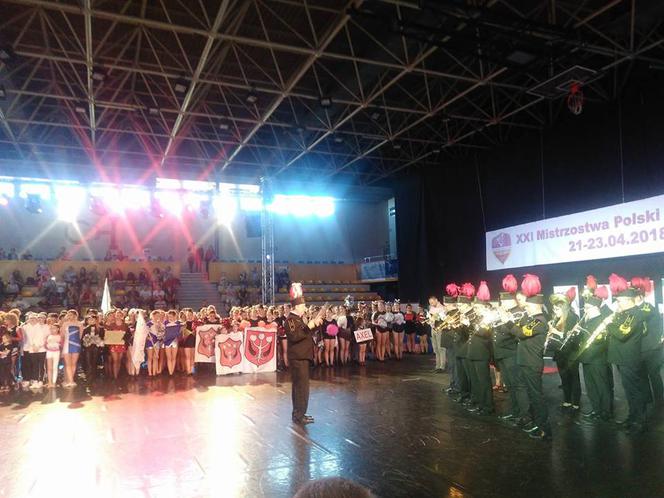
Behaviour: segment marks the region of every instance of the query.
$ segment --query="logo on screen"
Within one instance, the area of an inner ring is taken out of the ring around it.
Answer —
[[[495,236],[492,240],[492,249],[495,256],[503,265],[508,258],[510,254],[511,250],[511,238],[509,234],[503,232]]]

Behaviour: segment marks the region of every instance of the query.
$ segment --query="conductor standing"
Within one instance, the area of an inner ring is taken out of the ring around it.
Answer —
[[[292,310],[286,318],[284,325],[288,346],[288,358],[292,384],[292,421],[297,424],[308,424],[314,422],[314,418],[306,414],[309,398],[309,372],[311,363],[313,359],[313,345],[311,330],[321,325],[323,320],[321,314],[306,323],[303,318],[306,308],[301,283],[292,283],[290,291]]]

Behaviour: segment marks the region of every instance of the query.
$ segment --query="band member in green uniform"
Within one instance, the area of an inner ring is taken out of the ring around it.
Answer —
[[[551,432],[547,407],[543,392],[542,381],[543,368],[544,364],[543,359],[544,344],[548,330],[547,318],[543,310],[544,298],[541,292],[541,284],[538,276],[526,274],[521,286],[522,291],[526,298],[525,309],[527,316],[520,321],[517,331],[517,337],[519,341],[517,348],[517,362],[521,379],[525,385],[533,416],[533,423],[523,428],[531,438],[543,440],[551,439]]]
[[[555,358],[562,384],[563,394],[563,401],[561,407],[562,413],[576,414],[580,408],[581,390],[581,385],[579,371],[579,365],[576,350],[570,348],[560,350],[555,354]],[[572,286],[565,295],[559,294],[553,294],[549,297],[553,310],[553,318],[549,326],[562,335],[563,345],[575,340],[569,337],[578,321],[578,317],[571,306],[576,296],[576,289]]]
[[[494,362],[500,371],[504,385],[508,388],[509,400],[507,413],[501,416],[502,420],[516,423],[529,417],[529,408],[528,399],[525,393],[524,386],[519,386],[520,379],[518,373],[518,367],[516,362],[517,346],[518,342],[514,335],[513,330],[520,319],[525,314],[522,309],[518,308],[515,296],[518,285],[516,278],[512,275],[507,275],[502,282],[503,292],[500,293],[500,306],[498,310],[499,321],[494,325],[492,333]]]
[[[664,359],[663,351],[664,347],[662,332],[662,324],[661,315],[654,310],[652,305],[645,300],[646,295],[652,291],[652,280],[648,277],[634,277],[631,281],[632,285],[637,291],[636,303],[649,317],[645,324],[646,328],[643,336],[641,351],[642,373],[645,392],[649,394],[648,401],[653,403],[654,409],[661,409],[664,405],[664,387],[661,375],[661,370]]]
[[[456,368],[456,357],[454,341],[455,329],[459,324],[459,320],[460,316],[457,307],[457,297],[459,293],[459,288],[456,284],[452,283],[446,286],[447,295],[443,299],[443,306],[445,310],[445,325],[442,330],[441,335],[441,346],[446,350],[447,366],[450,379],[450,384],[444,391],[451,396],[458,396],[459,392],[459,385],[458,372]]]
[[[469,369],[467,357],[467,344],[470,333],[470,322],[469,317],[471,310],[471,300],[474,296],[475,290],[473,284],[466,283],[461,286],[457,300],[457,307],[460,314],[459,320],[459,324],[454,331],[454,346],[456,361],[457,376],[459,383],[459,393],[455,401],[462,403],[466,406],[472,405],[470,380],[469,375]]]
[[[606,328],[606,321],[612,319],[612,310],[606,306],[602,306],[603,302],[608,296],[608,291],[605,286],[598,287],[595,277],[589,275],[586,281],[586,286],[583,293],[584,307],[583,317],[579,324],[581,346],[578,355],[578,359],[583,365],[583,374],[587,395],[590,401],[592,410],[582,414],[586,419],[608,421],[612,415],[613,407],[613,395],[612,368],[607,359],[607,352],[608,344],[605,332],[601,332],[598,327]],[[588,343],[592,333],[600,332],[592,342]]]
[[[490,293],[486,282],[481,280],[473,307],[476,317],[475,324],[471,325],[471,331],[467,345],[467,359],[471,386],[472,398],[475,405],[468,411],[481,415],[488,415],[494,413],[491,377],[489,364],[491,356],[491,341],[492,329],[490,324],[483,320],[490,306]]]
[[[286,318],[284,325],[288,343],[288,359],[292,382],[292,422],[299,424],[308,424],[314,422],[314,418],[306,414],[309,397],[309,372],[313,359],[313,350],[312,331],[322,324],[326,308],[324,306],[318,315],[307,322],[303,318],[306,311],[306,305],[300,283],[292,283],[290,293],[292,310]]]
[[[618,310],[611,323],[607,326],[608,340],[608,361],[618,367],[629,408],[629,413],[627,419],[616,423],[632,434],[642,433],[646,428],[646,411],[647,395],[641,373],[641,348],[647,321],[653,311],[652,308],[642,309],[636,303],[637,290],[630,286],[624,278],[613,273],[609,278],[609,282],[613,296],[615,297]]]

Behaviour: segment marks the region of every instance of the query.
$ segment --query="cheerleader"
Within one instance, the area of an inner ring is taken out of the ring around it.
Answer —
[[[380,362],[384,362],[385,357],[386,343],[388,339],[388,331],[389,333],[388,324],[386,318],[386,311],[385,304],[382,300],[377,303],[376,311],[372,315],[372,324],[374,325],[376,333],[376,342],[375,349],[376,357]]]
[[[428,354],[428,338],[431,328],[426,319],[426,314],[422,305],[420,305],[416,323],[417,325],[416,333],[419,338],[419,342],[417,351],[421,354]]]
[[[76,371],[78,359],[81,351],[81,336],[83,328],[83,324],[78,319],[78,312],[72,309],[66,312],[61,325],[61,333],[64,338],[63,354],[65,367],[63,387],[68,388],[76,386],[74,379]]]
[[[187,375],[192,375],[194,366],[194,351],[196,338],[195,333],[197,327],[203,323],[196,319],[193,309],[187,307],[185,314],[186,321],[185,322],[186,325],[183,333],[184,337],[183,346],[184,350],[185,366],[184,370]]]
[[[50,333],[46,339],[46,355],[47,377],[47,388],[54,388],[57,381],[59,360],[62,343],[62,337],[60,334],[59,326],[55,324],[50,324]]]
[[[385,320],[387,324],[387,335],[385,339],[385,350],[384,354],[385,358],[390,359],[392,355],[393,348],[392,339],[392,334],[394,322],[394,315],[392,312],[392,304],[388,302],[385,305]]]
[[[134,377],[140,374],[140,364],[137,368],[133,360],[134,352],[134,337],[136,329],[137,316],[139,311],[135,309],[130,310],[125,322],[127,326],[127,343],[126,366],[127,372],[130,377]]]
[[[365,366],[366,362],[366,350],[368,342],[357,343],[357,342],[355,337],[353,333],[352,338],[353,343],[358,344],[358,361],[360,366]],[[366,328],[370,321],[361,314],[358,314],[358,316],[355,320],[355,330],[360,330]]]
[[[11,390],[14,384],[14,377],[12,369],[12,340],[10,335],[6,329],[2,329],[2,333],[0,339],[0,391],[7,391]]]
[[[405,325],[405,319],[400,307],[400,301],[396,300],[393,305],[392,311],[393,315],[392,328],[392,337],[394,345],[394,351],[397,360],[401,360],[403,356],[403,344]]]
[[[416,349],[415,339],[417,326],[416,327],[417,318],[417,314],[413,312],[413,308],[411,304],[406,304],[406,311],[403,316],[404,316],[404,330],[406,337],[406,353],[414,353]]]
[[[114,380],[118,378],[122,362],[122,358],[127,349],[126,343],[127,343],[128,328],[125,323],[124,317],[121,310],[119,310],[114,313],[109,322],[110,324],[108,329],[122,334],[122,344],[114,344],[108,345],[110,364],[110,372]]]
[[[23,339],[23,333],[19,325],[20,310],[12,310],[5,314],[4,321],[6,332],[10,339],[11,346],[10,350],[11,366],[12,375],[15,380],[18,376],[18,370],[20,366],[19,358],[21,346]]]
[[[338,312],[337,321],[337,325],[339,329],[338,335],[339,343],[339,356],[340,362],[343,366],[348,363],[350,359],[350,349],[352,329],[352,317],[347,316],[347,310],[345,306],[340,306]]]
[[[159,359],[161,346],[165,333],[163,312],[159,310],[154,310],[150,315],[151,320],[147,323],[148,329],[148,334],[146,340],[146,347],[148,355],[148,376],[152,377],[159,373]]]
[[[172,376],[175,370],[178,347],[178,340],[181,334],[182,322],[177,319],[177,310],[169,310],[166,316],[166,320],[164,323],[164,339],[163,346],[167,364],[168,372]]]
[[[325,313],[325,318],[320,327],[321,334],[324,342],[324,356],[326,367],[334,367],[334,351],[336,339],[338,332],[338,327],[334,319],[332,310],[328,308]]]
[[[103,347],[104,329],[97,324],[97,315],[89,315],[86,319],[86,325],[83,330],[81,339],[83,348],[83,366],[87,382],[92,382],[96,376],[99,353],[99,348]]]

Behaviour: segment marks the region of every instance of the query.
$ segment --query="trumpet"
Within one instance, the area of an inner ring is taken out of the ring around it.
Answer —
[[[516,323],[522,319],[526,315],[526,311],[518,311],[516,312],[506,312],[506,316],[496,316],[491,320],[483,322],[482,325],[488,326],[493,328],[498,327],[510,322]]]

